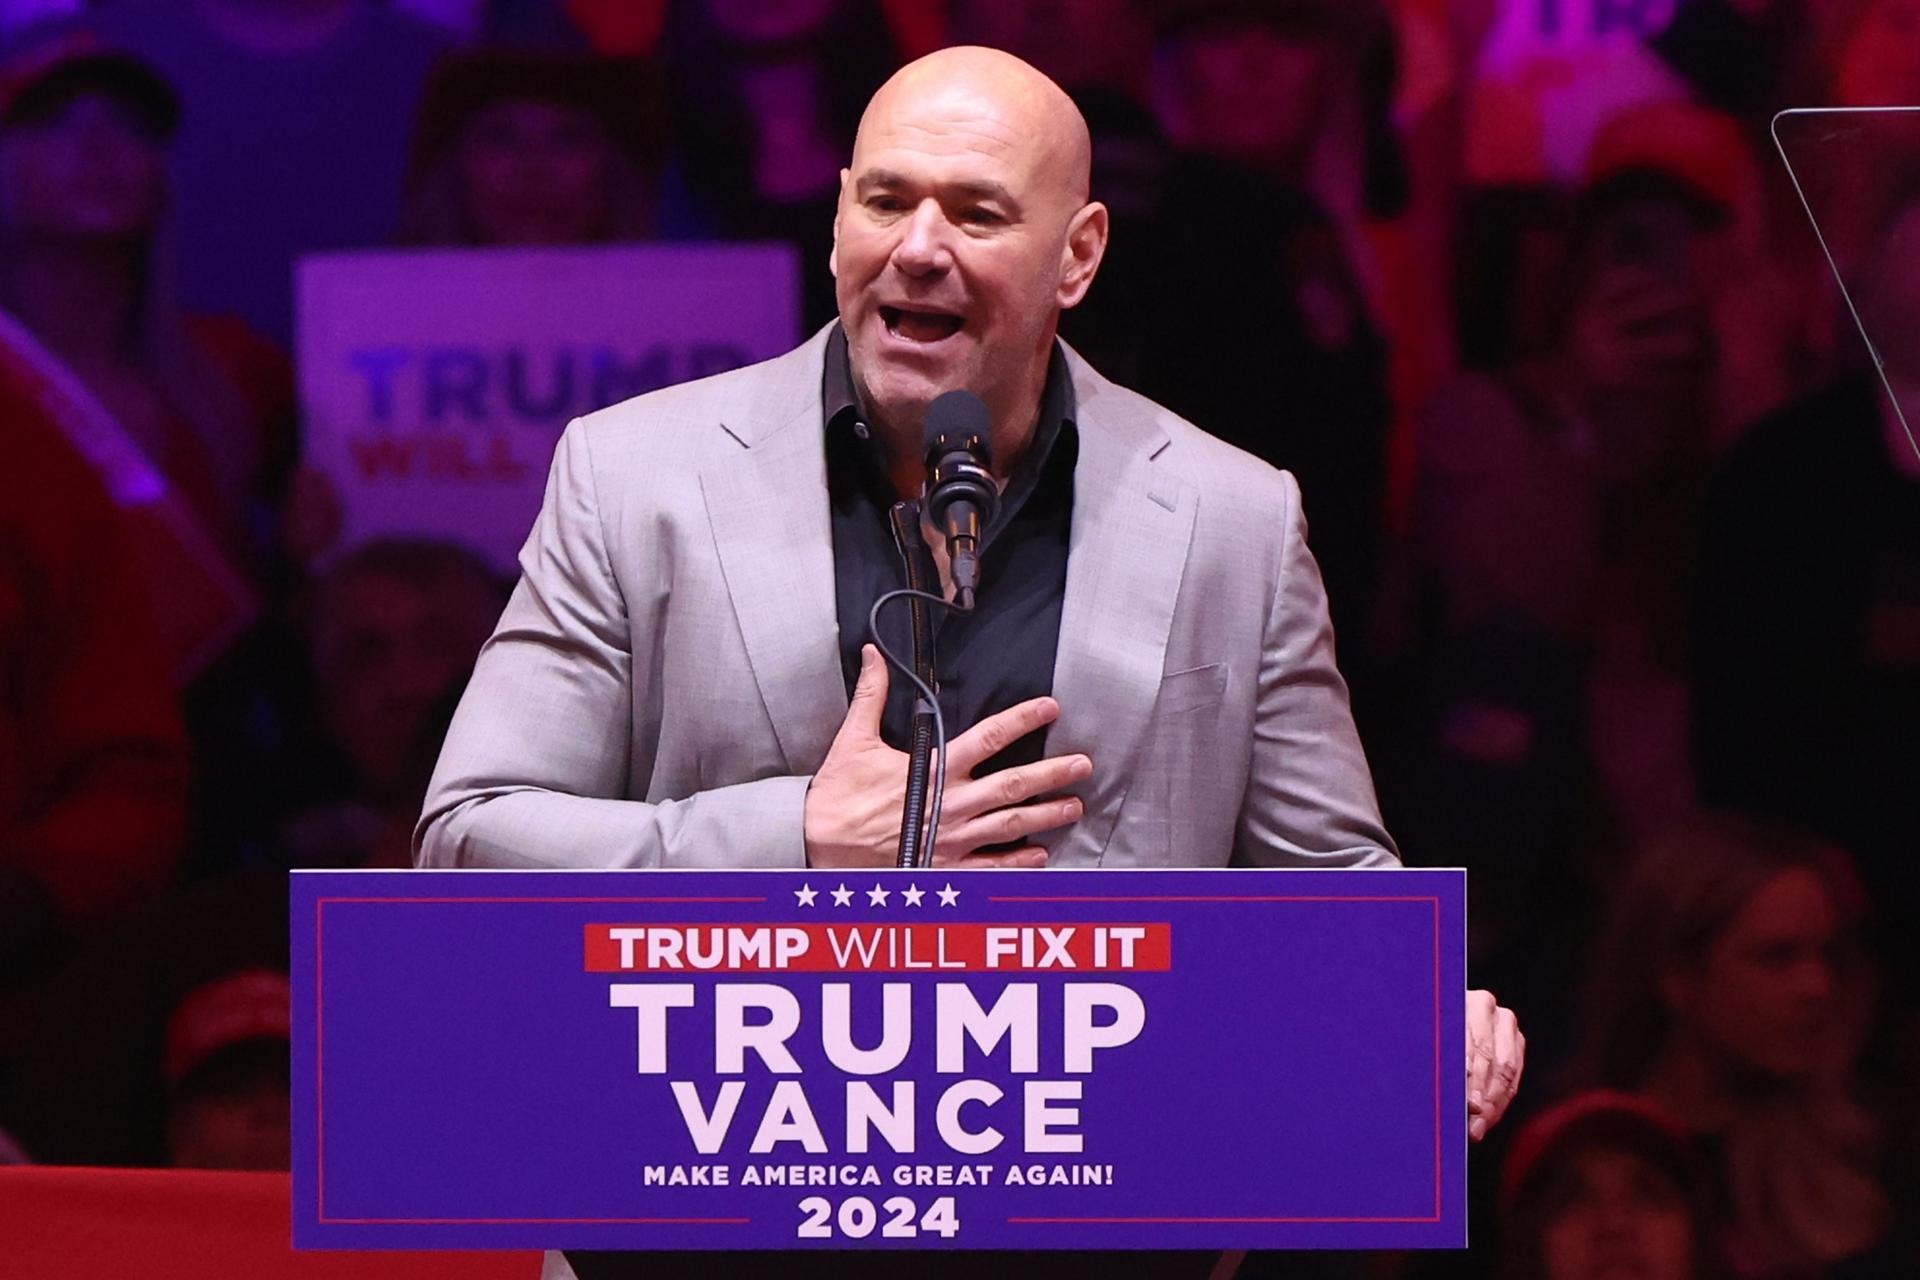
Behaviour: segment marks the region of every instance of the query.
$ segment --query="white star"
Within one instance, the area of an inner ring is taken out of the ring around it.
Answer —
[[[936,893],[942,906],[955,906],[960,892],[948,884]]]
[[[901,894],[903,901],[906,905],[918,907],[925,893],[915,885],[910,887]]]
[[[830,893],[836,906],[846,906],[850,904],[854,892],[848,889],[843,883]]]
[[[800,889],[795,891],[799,906],[812,906],[818,894],[808,885],[803,885]]]
[[[877,884],[867,892],[870,905],[880,906],[885,905],[889,895],[889,891]]]

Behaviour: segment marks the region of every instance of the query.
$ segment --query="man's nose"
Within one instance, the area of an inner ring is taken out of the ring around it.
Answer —
[[[920,202],[906,222],[892,256],[895,267],[904,274],[916,277],[943,272],[952,266],[952,256],[947,241],[949,226],[937,201],[929,199]]]

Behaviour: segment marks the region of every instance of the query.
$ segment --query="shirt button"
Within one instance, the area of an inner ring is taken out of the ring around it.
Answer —
[[[868,425],[863,421],[856,420],[853,425],[854,432],[859,439],[866,440],[870,438],[870,431]]]

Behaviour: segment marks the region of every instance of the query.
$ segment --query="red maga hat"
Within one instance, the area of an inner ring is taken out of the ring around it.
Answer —
[[[1500,1201],[1508,1212],[1532,1186],[1541,1170],[1567,1151],[1589,1145],[1622,1146],[1645,1154],[1673,1173],[1684,1187],[1697,1185],[1696,1155],[1687,1133],[1677,1120],[1644,1096],[1610,1089],[1594,1089],[1580,1092],[1534,1116],[1518,1133],[1501,1170]]]
[[[248,969],[210,982],[189,993],[174,1009],[166,1028],[165,1071],[168,1084],[176,1084],[224,1050],[246,1042],[291,1039],[291,988],[286,975],[267,969]]]
[[[172,137],[180,121],[180,101],[173,87],[157,69],[136,54],[111,44],[90,28],[60,22],[30,28],[0,51],[0,128],[33,116],[35,110],[87,89],[99,89],[133,106],[163,139]]]

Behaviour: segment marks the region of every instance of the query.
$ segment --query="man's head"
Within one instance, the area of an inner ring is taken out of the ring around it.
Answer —
[[[855,380],[867,409],[898,438],[916,439],[925,408],[938,394],[962,387],[982,396],[992,412],[997,446],[1021,441],[1035,420],[1059,312],[1080,302],[1099,265],[1107,238],[1107,210],[1088,199],[1090,145],[1085,122],[1063,90],[1009,53],[961,46],[939,51],[904,67],[877,92],[861,120],[850,167],[843,172],[832,265]]]
[[[1713,1247],[1712,1208],[1704,1173],[1682,1125],[1641,1096],[1609,1090],[1591,1090],[1574,1095],[1539,1114],[1516,1136],[1503,1169],[1500,1202],[1504,1222],[1501,1276],[1569,1280],[1630,1275],[1645,1280],[1697,1280],[1709,1274]]]
[[[367,543],[333,567],[315,589],[310,646],[321,715],[326,729],[351,766],[361,797],[386,804],[416,804],[444,725],[436,721],[454,697],[500,613],[504,594],[485,565],[460,547],[428,540],[385,539]]]
[[[1328,111],[1330,98],[1343,66],[1357,59],[1356,30],[1364,30],[1368,8],[1356,0],[1292,0],[1280,4],[1243,0],[1192,0],[1176,5],[1163,23],[1156,53],[1155,104],[1168,137],[1181,149],[1224,159],[1295,180],[1304,172]]]
[[[228,974],[195,988],[171,1011],[166,1025],[165,1074],[168,1087],[168,1141],[173,1165],[181,1168],[274,1171],[290,1168],[289,1094],[290,986],[284,973],[258,968]]]
[[[148,63],[105,44],[85,26],[56,23],[32,29],[0,62],[0,214],[16,236],[65,242],[135,244],[151,238],[162,215],[167,193],[166,147],[179,120],[179,103],[171,86]]]

